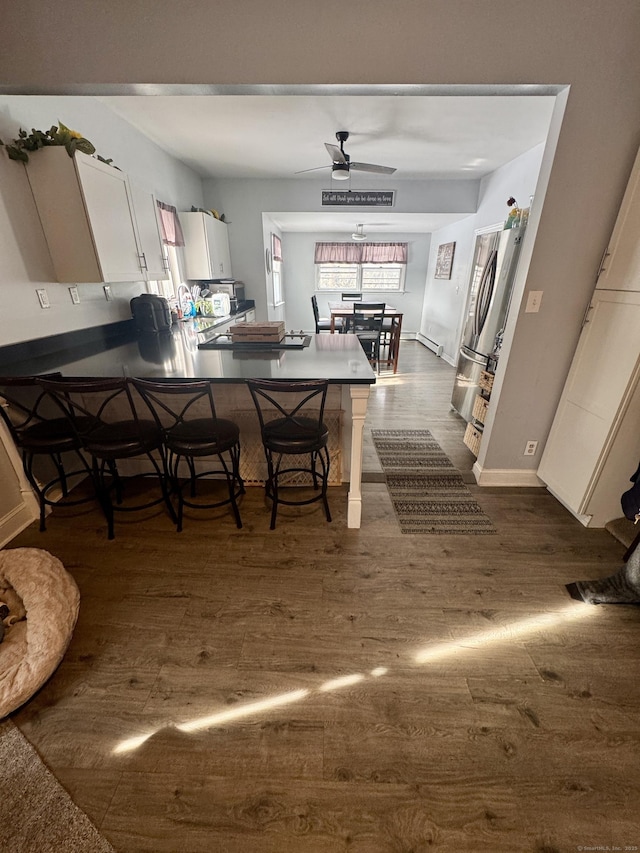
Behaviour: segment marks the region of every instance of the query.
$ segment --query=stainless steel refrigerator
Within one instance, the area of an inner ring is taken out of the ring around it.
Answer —
[[[514,279],[524,227],[479,234],[476,239],[467,301],[466,316],[456,371],[456,376],[451,403],[453,408],[469,423],[472,419],[472,409],[479,390],[480,371],[486,369],[488,356],[494,352],[497,336],[503,332],[509,308]]]

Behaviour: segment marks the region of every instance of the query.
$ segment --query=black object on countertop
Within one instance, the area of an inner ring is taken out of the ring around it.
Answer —
[[[165,331],[171,328],[172,323],[170,307],[166,298],[153,294],[144,293],[130,300],[130,307],[137,331],[143,333]]]

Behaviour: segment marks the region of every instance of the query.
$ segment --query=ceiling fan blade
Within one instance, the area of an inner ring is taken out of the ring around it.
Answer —
[[[325,143],[325,146],[334,163],[344,164],[348,163],[347,158],[339,147],[333,144]]]
[[[396,170],[396,168],[372,164],[357,162],[351,162],[350,167],[356,170],[372,172],[382,174],[393,174]]]
[[[293,173],[295,174],[299,174],[331,168],[330,166],[324,165],[325,166],[315,167],[310,169],[300,170]]]

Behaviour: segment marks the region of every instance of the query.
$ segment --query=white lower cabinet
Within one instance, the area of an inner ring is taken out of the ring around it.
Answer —
[[[586,320],[537,474],[553,494],[586,525],[601,527],[608,521],[621,515],[620,496],[629,486],[629,478],[634,472],[640,457],[640,292],[596,290]]]
[[[200,212],[180,212],[179,217],[183,232],[185,242],[184,253],[186,278],[192,280],[206,280],[226,278],[232,278],[227,224],[210,215]]]
[[[131,185],[125,173],[94,158],[78,152],[71,159],[63,147],[51,146],[32,154],[26,167],[28,177],[58,281],[67,283],[86,282],[116,282],[167,279],[169,275],[164,264],[162,246],[153,196]],[[134,209],[134,194],[139,208]]]

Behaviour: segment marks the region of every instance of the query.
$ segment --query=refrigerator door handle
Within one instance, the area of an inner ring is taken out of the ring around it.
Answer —
[[[493,249],[483,271],[480,284],[474,321],[474,332],[477,337],[481,334],[487,316],[495,281],[495,277],[497,266],[497,251]]]

